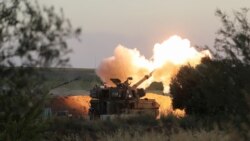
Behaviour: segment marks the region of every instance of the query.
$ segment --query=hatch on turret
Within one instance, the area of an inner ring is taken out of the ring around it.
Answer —
[[[117,87],[120,83],[121,85],[121,80],[116,78],[112,78],[110,79]]]

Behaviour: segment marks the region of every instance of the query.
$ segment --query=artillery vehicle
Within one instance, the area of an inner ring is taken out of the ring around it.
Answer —
[[[115,84],[115,87],[109,87],[105,85],[100,86],[96,86],[91,90],[90,91],[90,97],[92,98],[90,102],[89,115],[90,119],[103,119],[121,117],[126,117],[141,114],[146,114],[151,115],[157,117],[159,113],[159,104],[153,99],[146,99],[148,98],[140,99],[146,94],[144,89],[137,87],[141,84],[150,77],[151,77],[152,73],[152,71],[149,75],[145,75],[142,79],[133,85],[131,87],[129,81],[132,80],[132,77],[128,77],[126,81],[122,82],[118,79],[113,78],[109,79]]]

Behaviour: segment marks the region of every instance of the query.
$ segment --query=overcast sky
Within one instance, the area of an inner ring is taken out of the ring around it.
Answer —
[[[101,60],[106,57],[111,56],[115,47],[120,44],[130,48],[137,48],[144,55],[149,58],[151,57],[153,47],[155,43],[160,43],[172,35],[177,35],[190,40],[192,45],[206,45],[213,46],[216,31],[221,26],[218,17],[215,16],[215,10],[218,8],[230,14],[235,10],[244,7],[250,8],[250,0],[168,0],[41,0],[39,2],[48,6],[53,5],[58,9],[62,7],[66,16],[70,19],[73,26],[82,28],[81,43],[75,40],[69,42],[69,46],[75,51],[71,54],[71,66],[79,68],[93,68],[97,67]]]

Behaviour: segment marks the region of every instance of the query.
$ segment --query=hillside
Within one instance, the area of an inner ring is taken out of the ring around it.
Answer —
[[[72,68],[40,68],[35,70],[43,76],[43,80],[44,84],[52,89],[54,88],[59,89],[81,90],[86,90],[88,91],[92,86],[93,88],[94,84],[101,83],[100,79],[96,76],[95,71],[94,69],[90,69]],[[77,80],[73,80],[76,79],[77,77]]]

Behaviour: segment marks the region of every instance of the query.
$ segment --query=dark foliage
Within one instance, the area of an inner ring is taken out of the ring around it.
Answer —
[[[75,37],[80,33],[80,29],[73,30],[69,21],[65,19],[62,11],[58,15],[53,7],[42,7],[37,3],[27,0],[3,0],[0,4],[0,65],[9,66],[17,65],[26,66],[41,66],[46,67],[66,65],[68,61],[68,57],[66,56],[70,51],[68,48],[66,40],[69,37]]]
[[[80,33],[79,29],[75,30],[72,28],[68,20],[64,18],[63,11],[59,14],[55,11],[53,7],[41,7],[38,2],[26,0],[4,0],[0,2],[0,72],[1,76],[0,85],[0,140],[10,141],[19,140],[40,140],[42,131],[45,125],[41,115],[42,113],[45,98],[49,88],[45,88],[42,84],[42,77],[35,72],[33,67],[44,67],[63,66],[68,63],[68,59],[67,54],[71,51],[67,46],[66,38],[75,37]]]
[[[98,136],[100,135],[113,134],[117,131],[122,130],[124,130],[132,134],[136,132],[148,132],[146,131],[152,128],[150,127],[159,127],[159,121],[154,118],[154,117],[146,115],[142,115],[138,116],[123,118],[119,118],[111,120],[91,120],[77,119],[59,118],[51,119],[49,123],[49,127],[47,131],[46,130],[45,138],[48,140],[59,140],[65,135],[71,136],[70,135],[74,134],[78,136],[83,140],[87,140],[86,137],[89,137],[94,140],[98,140]]]
[[[234,19],[229,19],[231,18],[220,10],[216,10],[216,14],[220,19],[223,26],[222,27],[217,33],[217,37],[215,40],[215,46],[216,52],[213,53],[215,57],[222,58],[229,58],[235,61],[239,61],[246,64],[250,64],[250,23],[248,20],[248,13],[249,9],[245,8],[244,8],[239,11],[235,11],[234,14]]]
[[[164,88],[162,82],[153,82],[150,84],[151,85],[147,87],[146,90],[151,91],[149,90],[154,90],[163,91]]]
[[[183,66],[180,70],[178,74],[172,80],[170,87],[170,91],[173,97],[173,107],[176,108],[185,109],[186,113],[192,115],[198,115],[202,117],[207,116],[221,116],[224,118],[225,116],[230,117],[229,115],[239,115],[243,117],[249,114],[250,107],[246,98],[249,96],[250,92],[248,88],[250,83],[250,78],[246,76],[250,73],[250,67],[242,64],[233,65],[232,60],[226,60],[214,61],[204,57],[201,64],[194,68],[190,66]]]

